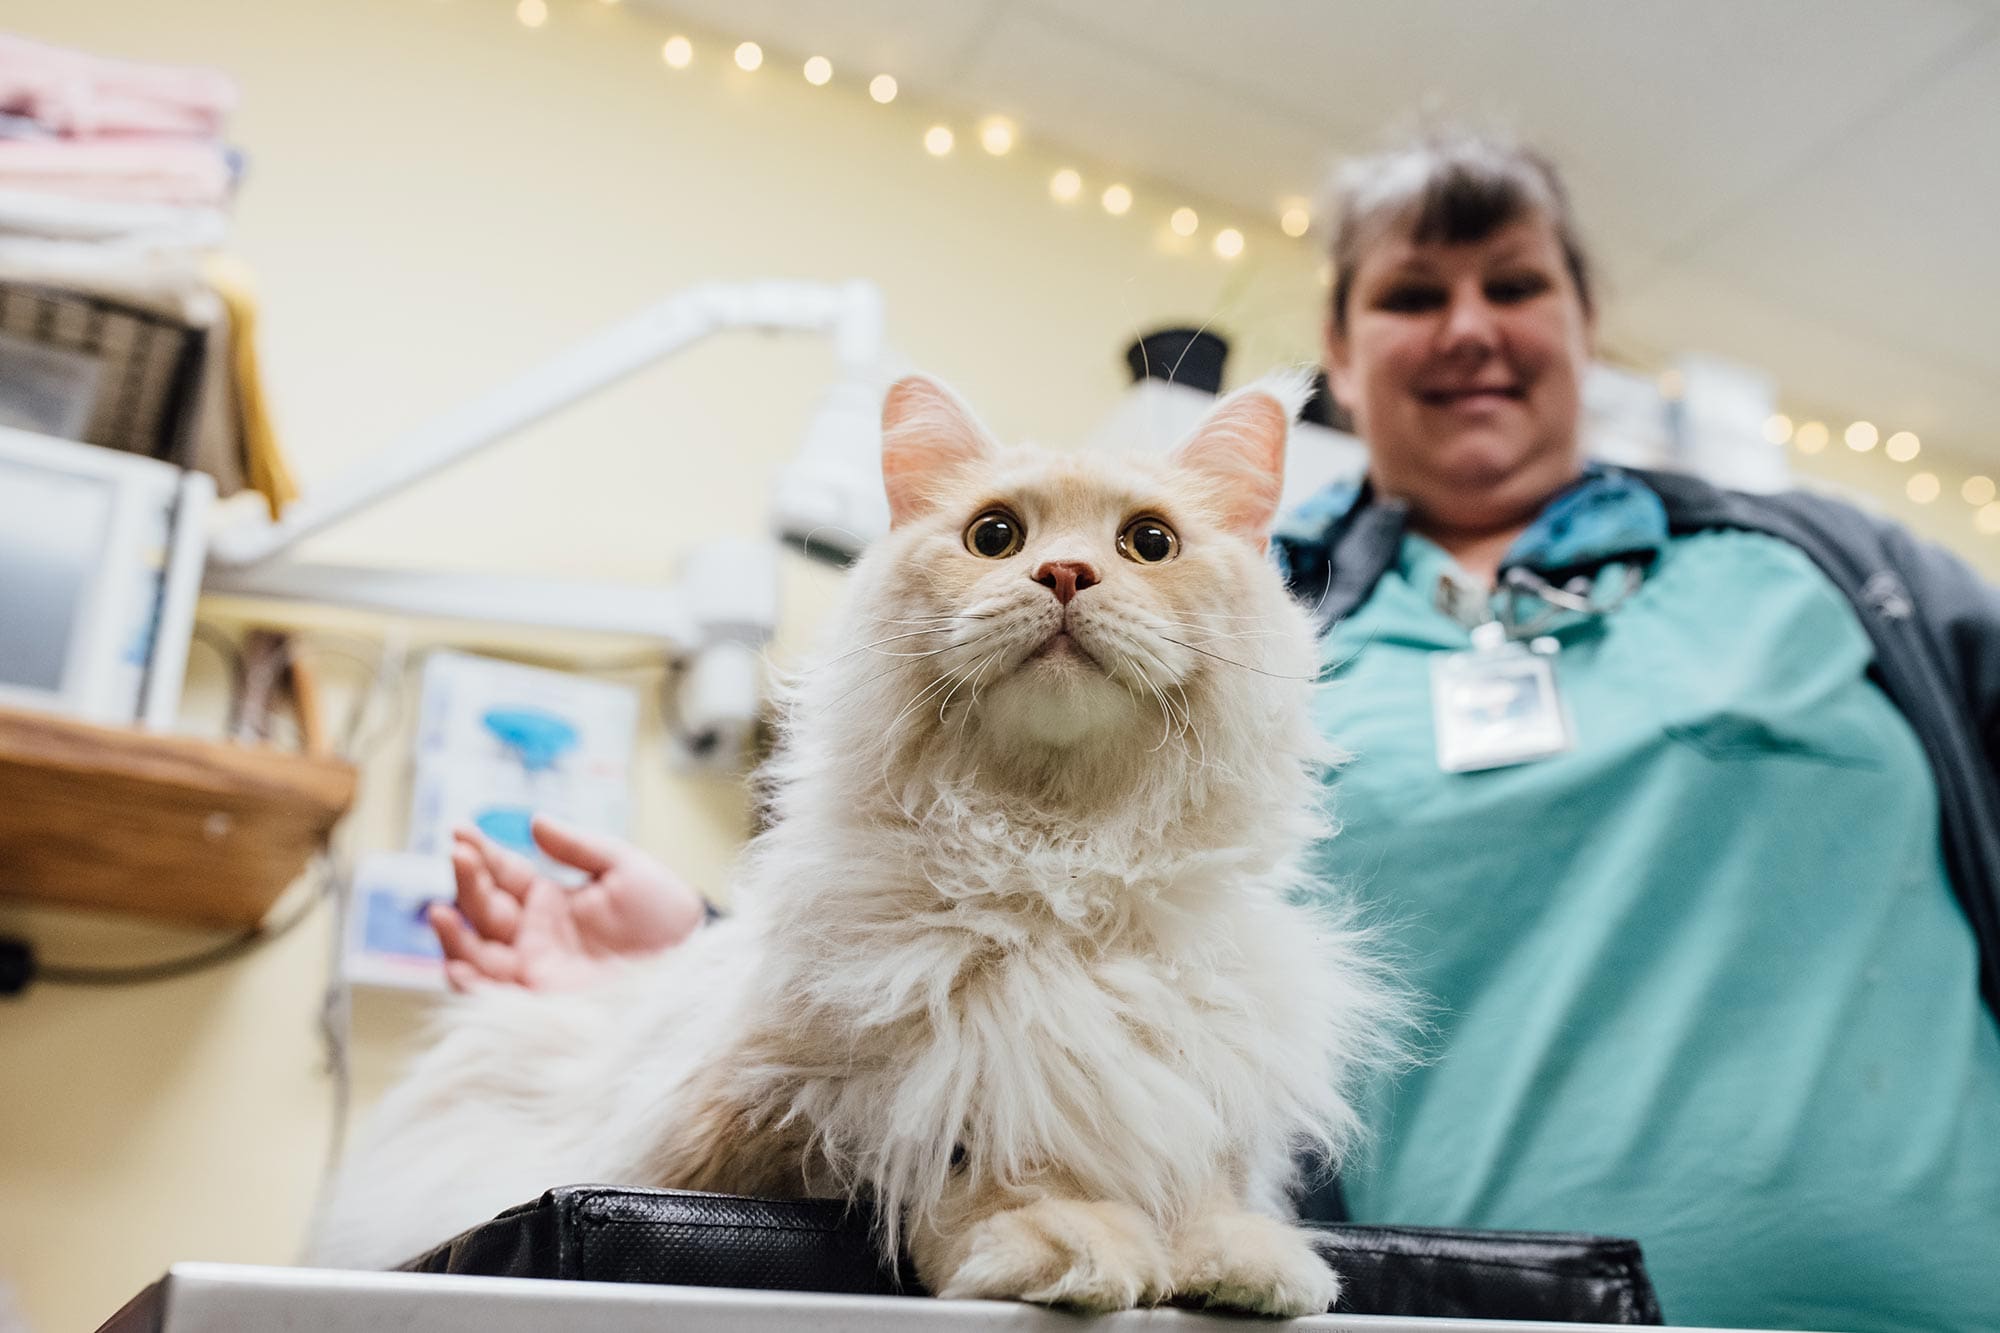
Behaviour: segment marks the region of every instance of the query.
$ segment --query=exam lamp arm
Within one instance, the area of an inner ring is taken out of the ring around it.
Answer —
[[[573,347],[487,395],[413,431],[371,459],[288,507],[279,519],[254,518],[214,533],[209,544],[210,566],[240,569],[268,561],[322,530],[380,502],[574,402],[714,334],[734,330],[828,334],[833,340],[843,382],[861,381],[874,372],[883,354],[881,297],[874,285],[858,280],[837,284],[784,280],[761,280],[741,283],[707,283],[679,292]]]

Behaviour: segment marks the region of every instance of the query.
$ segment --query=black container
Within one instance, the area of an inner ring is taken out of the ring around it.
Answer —
[[[1226,339],[1209,330],[1190,328],[1168,328],[1143,335],[1126,350],[1126,358],[1134,384],[1149,378],[1177,383],[1213,394],[1220,393],[1229,345]]]
[[[1300,414],[1300,420],[1325,426],[1352,434],[1354,429],[1351,415],[1334,399],[1326,371],[1322,369],[1315,376],[1312,393]]]

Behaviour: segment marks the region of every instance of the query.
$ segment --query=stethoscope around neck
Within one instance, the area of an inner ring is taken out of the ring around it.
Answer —
[[[1558,587],[1532,568],[1520,564],[1500,570],[1499,583],[1508,596],[1501,598],[1497,616],[1509,640],[1532,639],[1546,632],[1565,616],[1578,615],[1591,619],[1602,619],[1621,607],[1642,585],[1647,574],[1643,564],[1635,562],[1626,565],[1623,585],[1600,599],[1589,576],[1579,575]],[[1542,603],[1541,609],[1525,620],[1516,618],[1517,597],[1512,594],[1525,594]]]

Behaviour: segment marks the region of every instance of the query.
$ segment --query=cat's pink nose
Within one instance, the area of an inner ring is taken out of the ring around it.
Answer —
[[[1067,605],[1079,591],[1097,584],[1100,580],[1092,565],[1079,561],[1049,561],[1042,564],[1032,576],[1034,581],[1050,588],[1061,604]]]

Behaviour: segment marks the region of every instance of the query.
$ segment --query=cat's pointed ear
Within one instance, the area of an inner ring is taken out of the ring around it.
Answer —
[[[966,405],[942,383],[923,375],[912,375],[896,381],[885,398],[882,417],[882,469],[894,528],[932,508],[941,482],[966,465],[992,452],[997,446]]]
[[[1178,467],[1201,477],[1229,529],[1262,547],[1275,517],[1282,488],[1286,446],[1291,424],[1310,394],[1311,378],[1301,371],[1268,376],[1225,397],[1190,435],[1177,446],[1170,459]]]

